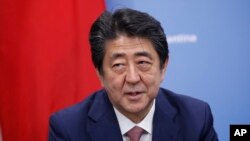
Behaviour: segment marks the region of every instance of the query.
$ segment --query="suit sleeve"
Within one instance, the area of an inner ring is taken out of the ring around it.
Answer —
[[[66,132],[62,125],[63,124],[60,124],[59,120],[61,119],[57,118],[55,117],[57,116],[53,115],[50,117],[49,124],[49,132],[48,141],[67,141],[66,136]]]
[[[205,110],[205,121],[201,137],[201,141],[218,141],[218,137],[213,125],[213,118],[211,110],[208,104],[207,103]]]

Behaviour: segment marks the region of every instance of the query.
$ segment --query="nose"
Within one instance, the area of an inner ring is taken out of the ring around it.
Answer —
[[[140,76],[137,69],[134,65],[130,65],[127,71],[126,76],[126,82],[131,84],[135,84],[139,82],[140,80]]]

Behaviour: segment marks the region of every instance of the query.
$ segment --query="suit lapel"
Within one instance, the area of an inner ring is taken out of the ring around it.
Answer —
[[[156,104],[153,122],[153,138],[152,136],[153,141],[168,141],[179,140],[177,139],[178,137],[179,127],[177,123],[175,123],[176,109],[172,106],[167,98],[167,95],[162,93],[164,92],[160,90],[158,95],[156,99]]]
[[[97,94],[90,109],[88,116],[89,116],[89,121],[87,127],[90,137],[92,141],[104,141],[102,140],[111,141],[121,141],[122,139],[122,137],[118,122],[111,103],[109,102],[108,97],[105,91],[100,92],[102,93]]]

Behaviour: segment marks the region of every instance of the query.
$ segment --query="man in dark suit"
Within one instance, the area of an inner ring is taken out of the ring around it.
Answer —
[[[91,45],[92,59],[98,75],[104,89],[94,93],[84,101],[73,106],[53,114],[50,119],[49,140],[52,141],[218,141],[217,135],[213,127],[213,119],[211,111],[208,104],[199,100],[189,97],[177,94],[165,89],[160,88],[160,84],[164,77],[168,62],[168,44],[163,29],[158,21],[146,13],[130,9],[121,9],[111,13],[106,11],[95,21],[91,28],[89,41]]]

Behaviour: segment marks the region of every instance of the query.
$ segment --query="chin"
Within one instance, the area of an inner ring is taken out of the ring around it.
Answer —
[[[129,112],[135,114],[140,113],[144,111],[145,111],[146,107],[147,106],[137,105],[132,105],[134,106],[130,106],[127,110]]]

